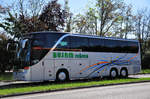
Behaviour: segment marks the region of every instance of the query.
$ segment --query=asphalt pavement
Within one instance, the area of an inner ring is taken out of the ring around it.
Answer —
[[[3,98],[6,99],[150,99],[150,82],[145,82],[147,83],[130,84],[121,85],[111,86],[97,87],[91,88],[79,89],[73,90],[61,91],[48,93],[40,94],[36,94],[20,96],[15,97]]]

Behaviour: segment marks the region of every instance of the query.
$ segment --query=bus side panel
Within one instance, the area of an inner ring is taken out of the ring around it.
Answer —
[[[50,80],[55,80],[55,73],[54,60],[44,60],[44,79],[45,81]]]
[[[112,54],[110,53],[105,53],[101,52],[101,53],[96,52],[95,54],[95,52],[91,52],[89,56],[91,56],[89,58],[90,64],[90,68],[88,68],[92,71],[91,72],[89,75],[90,79],[91,77],[95,77],[108,76],[109,72],[109,70],[110,66],[109,66],[108,62],[110,62],[112,57],[111,58]]]
[[[71,67],[70,72],[70,76],[72,79],[81,78],[86,78],[88,74],[89,71],[83,71],[82,73],[82,69],[87,68],[85,67],[89,65],[89,60],[87,59],[71,59],[73,60],[68,60],[70,61],[69,64]]]
[[[141,59],[140,54],[137,54],[137,58],[136,56],[135,59],[134,58],[132,65],[133,63],[132,67],[133,69],[132,74],[136,74],[140,72],[141,70],[141,61],[140,57]]]
[[[90,79],[92,77],[105,76],[109,76],[111,68],[116,68],[118,72],[119,76],[120,75],[120,71],[123,67],[127,68],[129,74],[135,74],[139,72],[141,67],[140,63],[140,59],[139,54],[137,55],[138,54],[128,53],[89,53],[89,59],[90,63],[89,68],[88,70],[92,72],[90,73],[89,74]]]
[[[30,81],[31,79],[31,69],[25,70],[26,69],[23,69],[13,72],[13,76],[15,80],[17,80]]]
[[[32,66],[31,69],[31,81],[43,81],[44,79],[44,67],[42,65],[42,61],[39,62],[39,63]]]
[[[141,67],[140,62],[139,54],[133,53],[123,53],[125,54],[121,53],[114,53],[112,56],[112,61],[116,61],[113,63],[117,66],[115,66],[118,70],[118,75],[120,72],[121,68],[125,67],[126,69],[127,67],[128,73],[129,74],[135,74],[139,72]]]

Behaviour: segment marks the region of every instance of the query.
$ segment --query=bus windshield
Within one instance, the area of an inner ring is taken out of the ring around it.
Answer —
[[[30,38],[30,39],[25,38],[21,40],[20,41],[20,42],[17,54],[17,59],[19,64],[18,64],[16,69],[23,69],[24,67],[33,65],[39,62],[50,50],[55,44],[58,40],[58,39],[64,35],[65,34],[57,33],[44,33],[46,34],[40,33],[36,33],[38,34],[31,34],[26,36]]]
[[[20,65],[16,67],[22,69],[26,66],[29,66],[30,64],[30,40],[28,39],[23,39],[21,40],[20,41],[20,42],[17,54],[17,60],[18,60],[20,64],[17,65]]]

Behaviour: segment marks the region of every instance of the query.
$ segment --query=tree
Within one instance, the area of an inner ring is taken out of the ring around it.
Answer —
[[[63,30],[64,24],[67,17],[67,14],[65,10],[61,9],[61,5],[56,2],[59,0],[52,0],[52,1],[48,3],[49,4],[45,6],[39,18],[39,21],[40,19],[42,23],[43,22],[47,28],[46,29],[46,30],[53,31],[58,31]]]
[[[147,52],[149,48],[149,43],[148,45],[150,34],[150,21],[149,17],[150,15],[147,14],[148,10],[147,12],[147,9],[145,9],[138,11],[138,12],[135,19],[136,20],[135,23],[135,27],[134,25],[135,29],[135,32],[137,37],[141,44],[141,49],[142,57],[144,57],[146,52]]]
[[[83,15],[79,14],[74,17],[73,18],[73,31],[79,33],[86,33],[86,28],[85,30],[86,26],[87,23],[86,22],[86,17]]]
[[[6,14],[5,15],[7,14],[7,16],[2,19],[5,21],[0,22],[0,27],[4,29],[7,33],[15,37],[13,38],[18,38],[22,36],[22,34],[31,32],[42,31],[56,31],[63,30],[64,24],[66,20],[67,16],[67,14],[65,10],[61,8],[61,5],[57,3],[57,0],[53,0],[51,1],[46,5],[45,6],[43,0],[27,0],[29,1],[23,0],[18,0],[15,7],[13,6],[12,10],[8,10]]]
[[[63,31],[67,32],[71,32],[72,30],[72,26],[71,25],[73,22],[73,18],[72,20],[73,13],[70,12],[70,7],[68,5],[69,1],[67,0],[65,0],[65,8],[64,9],[67,15],[66,21],[65,24],[65,30]]]
[[[97,16],[95,15],[96,11],[94,8],[89,7],[87,11],[86,10],[85,15],[83,15],[79,14],[74,17],[73,22],[74,31],[80,33],[82,33],[90,35],[98,35],[97,26]]]
[[[103,36],[107,33],[110,32],[111,28],[116,22],[118,19],[119,14],[120,16],[120,8],[121,8],[123,3],[122,0],[95,0],[97,1],[96,4],[98,16],[100,29],[98,30],[100,30],[100,34],[98,35]]]
[[[134,21],[134,18],[133,20],[134,16],[132,13],[132,6],[130,5],[122,4],[122,7],[120,9],[120,13],[118,17],[118,20],[116,21],[114,26],[113,27],[113,32],[114,30],[113,36],[121,38],[123,38],[127,39],[128,37],[128,35],[133,35],[134,31],[134,23],[133,25]]]
[[[0,22],[0,27],[4,29],[7,33],[12,35],[13,36],[15,37],[13,38],[18,38],[22,36],[22,34],[36,31],[41,30],[43,30],[44,27],[43,26],[41,22],[40,24],[39,18],[38,20],[43,4],[43,0],[27,0],[29,1],[23,0],[18,0],[12,3],[15,5],[10,7],[12,8],[8,10],[4,13],[5,17],[3,17],[3,21]]]
[[[3,33],[0,33],[0,57],[1,55],[0,62],[0,74],[2,71],[2,73],[6,71],[4,70],[8,70],[12,69],[11,62],[11,58],[13,55],[11,52],[7,51],[6,47],[7,48],[8,37]]]
[[[96,0],[96,5],[93,6],[88,8],[84,15],[78,14],[74,20],[74,30],[81,32],[88,34],[103,36],[112,36],[117,35],[117,32],[115,28],[119,26],[117,25],[120,25],[121,18],[125,16],[121,16],[122,10],[125,4],[124,3],[122,0]]]

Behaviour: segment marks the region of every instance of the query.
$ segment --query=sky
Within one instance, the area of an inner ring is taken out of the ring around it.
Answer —
[[[88,4],[89,5],[96,3],[95,2],[95,0],[69,0],[69,6],[71,10],[72,13],[74,14],[83,13],[86,9]],[[131,4],[132,4],[133,8],[133,12],[135,13],[139,10],[143,8],[147,8],[150,9],[150,0],[123,0],[126,2],[124,3]],[[13,2],[11,1],[16,1],[14,0],[0,0],[0,4],[5,5],[9,5],[9,3]],[[58,0],[59,3],[63,5],[64,4],[64,0]],[[51,1],[49,0],[44,0],[47,1]]]
[[[88,2],[92,0],[69,0],[69,5],[71,12],[75,13],[79,13],[80,12],[81,13],[85,11],[83,10],[85,10],[87,5],[90,3]],[[64,2],[64,0],[59,0],[59,2],[63,4]],[[93,0],[93,1],[94,1],[95,0]]]
[[[69,0],[69,6],[71,10],[73,13],[77,13],[81,12],[81,13],[85,11],[83,10],[85,10],[87,5],[95,2],[95,0]],[[125,2],[125,3],[134,5],[133,6],[133,11],[135,12],[140,9],[143,8],[145,8],[146,7],[150,9],[150,0],[124,0]],[[6,4],[4,5],[11,3],[11,1],[16,1],[14,0],[0,0],[0,4]],[[64,4],[64,1],[66,0],[57,0],[60,2],[58,3]],[[51,1],[49,0],[44,0],[47,1]]]
[[[135,11],[146,8],[150,9],[150,0],[123,0],[128,4],[132,4],[133,6],[133,10]]]
[[[69,5],[71,9],[71,11],[75,13],[84,11],[85,10],[87,5],[93,3],[94,3],[95,0],[69,0]],[[132,4],[133,8],[133,12],[137,13],[135,12],[143,8],[149,8],[150,10],[150,0],[124,0],[124,2],[128,4]],[[65,0],[60,0],[58,1],[62,2]]]

